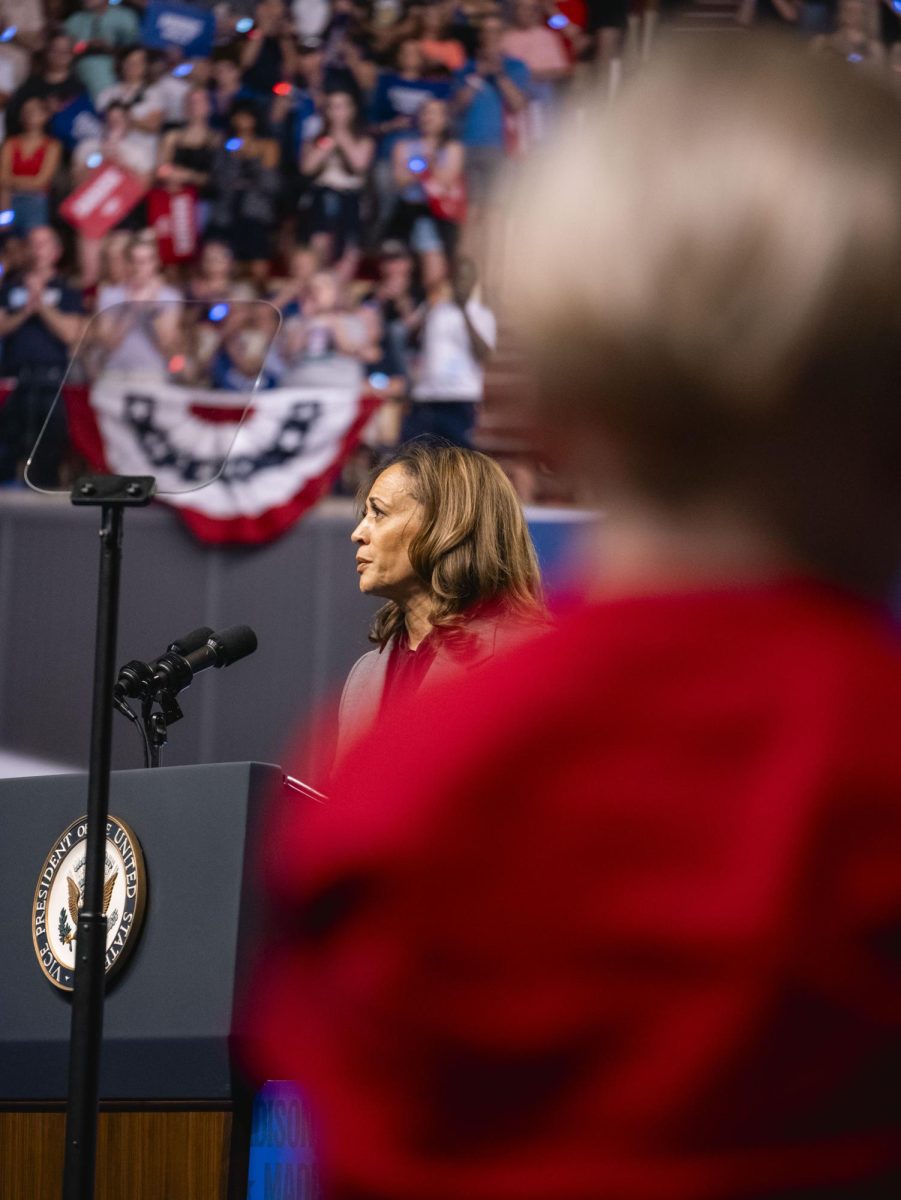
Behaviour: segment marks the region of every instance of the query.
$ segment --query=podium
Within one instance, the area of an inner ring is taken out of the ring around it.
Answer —
[[[252,1100],[235,1071],[230,1049],[236,987],[253,955],[262,902],[253,876],[266,810],[281,790],[282,773],[273,765],[237,763],[112,773],[109,812],[130,826],[144,853],[147,895],[143,929],[121,972],[107,982],[100,1080],[101,1111],[98,1141],[96,1200],[244,1200]],[[0,1196],[5,1200],[58,1200],[61,1191],[71,994],[55,987],[42,972],[32,939],[32,908],[43,863],[61,832],[86,811],[87,775],[0,780],[3,837],[0,841]]]

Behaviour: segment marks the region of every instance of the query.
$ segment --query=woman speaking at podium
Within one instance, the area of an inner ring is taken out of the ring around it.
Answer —
[[[416,692],[423,684],[463,673],[547,626],[537,559],[519,501],[502,468],[483,454],[441,442],[421,440],[406,444],[374,472],[360,494],[365,496],[361,518],[353,533],[360,590],[388,601],[375,615],[369,637],[379,647],[360,658],[351,670],[342,693],[339,712],[338,754],[402,692]]]

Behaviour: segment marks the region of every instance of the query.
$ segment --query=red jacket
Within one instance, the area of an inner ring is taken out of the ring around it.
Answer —
[[[256,1065],[308,1085],[323,1123],[325,1164],[334,1197],[433,1200],[721,1200],[732,1198],[901,1196],[901,649],[884,614],[810,582],[624,600],[586,607],[551,634],[485,669],[469,686],[437,689],[380,726],[346,761],[334,804],[299,819],[285,815],[273,874],[283,933],[255,989]]]

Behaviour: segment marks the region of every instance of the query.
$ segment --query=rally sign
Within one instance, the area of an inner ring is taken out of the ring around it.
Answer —
[[[327,492],[348,456],[358,443],[363,426],[378,406],[378,399],[353,387],[281,388],[259,391],[248,397],[242,394],[144,382],[110,375],[101,377],[84,396],[71,391],[66,398],[70,432],[77,449],[95,469],[125,475],[154,475],[161,500],[175,507],[189,528],[202,540],[213,543],[261,543],[279,536]],[[241,420],[249,398],[250,408]]]
[[[59,213],[66,221],[87,238],[101,238],[134,209],[146,192],[146,185],[136,176],[116,164],[105,163],[93,171],[85,181],[69,195],[59,208]]]
[[[198,245],[197,201],[195,189],[189,187],[175,191],[159,188],[152,189],[147,197],[148,224],[155,231],[160,259],[165,264],[180,264],[191,260],[195,255]]]
[[[216,30],[215,15],[212,11],[187,4],[163,2],[159,0],[153,0],[146,8],[142,26],[142,44],[153,49],[166,49],[173,47],[181,50],[186,58],[205,58],[212,54]]]

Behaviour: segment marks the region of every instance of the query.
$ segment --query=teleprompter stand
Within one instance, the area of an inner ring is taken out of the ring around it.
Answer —
[[[78,919],[71,1021],[69,1075],[66,1121],[63,1200],[93,1200],[99,1103],[99,1074],[105,983],[106,918],[102,909],[111,762],[112,700],[115,678],[124,508],[148,506],[154,494],[155,482],[151,476],[90,475],[76,480],[70,497],[75,506],[101,507],[101,550],[97,611],[89,767],[84,901]]]

